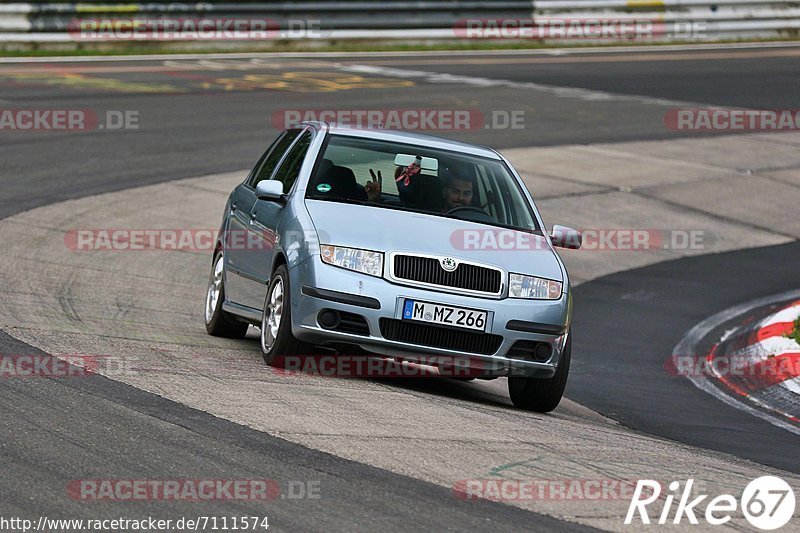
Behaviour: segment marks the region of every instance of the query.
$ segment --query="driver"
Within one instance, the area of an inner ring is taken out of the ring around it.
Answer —
[[[474,192],[472,181],[462,177],[451,175],[445,182],[442,192],[444,201],[443,212],[446,213],[451,210],[458,207],[471,206]]]

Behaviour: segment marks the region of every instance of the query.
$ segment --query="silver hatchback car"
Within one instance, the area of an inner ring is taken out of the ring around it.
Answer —
[[[339,350],[358,349],[397,360],[425,363],[436,357],[460,358],[484,380],[508,375],[510,396],[515,406],[543,412],[554,410],[563,395],[570,364],[572,298],[566,268],[553,247],[580,248],[581,233],[559,225],[548,234],[531,196],[508,161],[492,149],[429,136],[396,131],[355,129],[308,121],[287,129],[273,142],[244,181],[235,188],[228,199],[216,245],[205,304],[205,320],[208,334],[243,338],[250,323],[260,327],[260,342],[265,361],[272,365],[285,356],[314,353],[315,347]]]

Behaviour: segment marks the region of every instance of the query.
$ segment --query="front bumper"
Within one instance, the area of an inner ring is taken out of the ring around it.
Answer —
[[[539,378],[548,378],[554,374],[565,345],[571,310],[569,291],[556,300],[492,299],[437,291],[392,283],[388,281],[322,263],[320,256],[314,256],[290,269],[292,332],[296,338],[314,344],[344,343],[357,345],[366,350],[388,356],[410,360],[419,360],[431,355],[466,358],[477,363],[486,371],[486,375],[522,375]],[[381,333],[380,318],[400,320],[402,313],[402,303],[406,298],[487,311],[489,323],[486,332],[503,338],[499,346],[492,354],[480,354],[387,339]],[[327,309],[364,316],[370,332],[364,335],[336,331],[324,328],[318,322],[319,312]],[[517,341],[530,341],[549,344],[552,349],[549,358],[540,360],[509,355],[509,351]]]

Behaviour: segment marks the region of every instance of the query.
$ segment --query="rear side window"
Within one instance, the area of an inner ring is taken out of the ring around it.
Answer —
[[[297,178],[306,155],[309,149],[312,139],[312,135],[311,131],[306,131],[292,148],[275,175],[275,179],[283,183],[283,190],[284,194],[289,193]]]
[[[275,168],[284,154],[302,130],[295,129],[286,131],[268,150],[262,158],[261,166],[253,174],[248,181],[249,186],[254,188],[259,182],[270,178]]]

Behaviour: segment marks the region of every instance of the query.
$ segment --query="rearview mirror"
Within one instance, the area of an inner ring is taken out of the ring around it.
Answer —
[[[284,204],[283,187],[283,183],[277,180],[261,180],[256,187],[256,197],[260,200],[276,201]]]
[[[406,167],[415,162],[417,156],[408,154],[397,154],[393,163],[397,166]],[[427,157],[421,157],[421,161],[420,166],[422,170],[427,170],[435,172],[438,170],[438,159]]]
[[[579,249],[582,244],[582,235],[580,231],[564,226],[558,225],[554,225],[551,234],[551,238],[553,246],[568,249]]]

